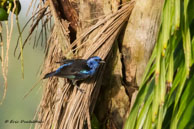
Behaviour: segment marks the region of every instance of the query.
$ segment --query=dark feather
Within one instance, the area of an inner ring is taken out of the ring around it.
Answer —
[[[55,63],[65,64],[74,62],[74,60],[70,60],[64,59]]]
[[[45,79],[53,76],[57,73],[55,71],[48,73],[42,78]]]
[[[55,71],[59,71],[53,75],[56,76],[61,77],[65,77],[71,79],[79,79],[77,80],[86,78],[90,75],[85,75],[80,73],[80,71],[87,70],[87,71],[90,70],[90,69],[87,64],[86,60],[82,59],[79,59],[75,60],[63,60],[63,63],[66,64],[71,63],[71,65],[69,65],[62,67],[59,68]]]

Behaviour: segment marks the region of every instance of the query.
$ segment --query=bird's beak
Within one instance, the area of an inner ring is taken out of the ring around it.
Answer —
[[[102,60],[102,61],[99,62],[103,64],[105,63],[106,63],[106,62]]]

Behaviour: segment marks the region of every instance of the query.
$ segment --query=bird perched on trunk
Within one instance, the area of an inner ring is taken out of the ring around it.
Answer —
[[[76,84],[77,81],[87,79],[89,77],[93,76],[96,72],[101,63],[105,63],[100,57],[96,56],[92,57],[90,57],[90,58],[86,60],[84,59],[64,60],[56,63],[61,63],[62,65],[56,70],[46,74],[43,79],[45,79],[53,76],[67,78],[71,80],[72,80],[73,84],[74,85],[80,90],[82,91]]]

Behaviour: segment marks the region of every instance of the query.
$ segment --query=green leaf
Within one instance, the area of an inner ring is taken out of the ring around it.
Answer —
[[[194,97],[187,106],[187,108],[186,108],[184,113],[183,114],[181,120],[180,118],[180,123],[178,125],[178,129],[193,129],[194,127],[194,118],[193,120],[194,116]]]
[[[91,125],[92,129],[100,129],[100,124],[97,118],[96,118],[95,114],[93,114],[91,120]]]
[[[0,21],[3,21],[8,20],[8,16],[7,12],[4,8],[0,8]]]
[[[149,96],[147,100],[146,100],[144,105],[142,109],[141,110],[140,114],[137,120],[137,122],[136,129],[141,129],[142,128],[146,118],[148,114],[148,111],[151,105],[151,103],[153,99],[153,91]]]
[[[186,89],[185,89],[181,98],[180,105],[179,109],[176,116],[177,118],[180,122],[181,123],[181,128],[180,125],[179,126],[178,125],[179,129],[184,128],[183,126],[187,126],[186,125],[189,121],[191,119],[187,119],[190,118],[192,114],[191,112],[194,112],[192,111],[189,113],[191,114],[187,114],[187,117],[185,121],[185,118],[181,118],[181,116],[184,116],[184,112],[188,112],[186,111],[191,109],[187,109],[191,107],[188,107],[188,105],[193,105],[193,109],[192,110],[194,110],[194,103],[192,104],[193,99],[194,101],[194,94],[190,91],[194,91],[194,75],[192,75],[192,77],[187,81],[186,85]],[[194,71],[194,66],[192,70]]]
[[[134,104],[132,108],[129,116],[124,125],[124,129],[133,129],[135,128],[136,120],[138,116],[139,109],[142,103],[144,102],[145,98],[151,94],[153,89],[154,79],[151,79],[153,80],[146,85],[143,85],[139,91],[139,92],[136,99]]]
[[[152,108],[151,107],[153,106],[150,106],[149,111],[148,111],[146,119],[144,124],[143,129],[151,129],[152,125]]]

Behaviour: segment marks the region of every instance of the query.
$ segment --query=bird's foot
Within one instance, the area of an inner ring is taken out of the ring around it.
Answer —
[[[72,80],[73,85],[76,86],[77,89],[82,93],[86,93],[86,91],[82,89],[77,85],[77,81],[76,80]]]
[[[82,93],[86,93],[87,92],[79,87],[80,86],[75,85],[78,90]]]

